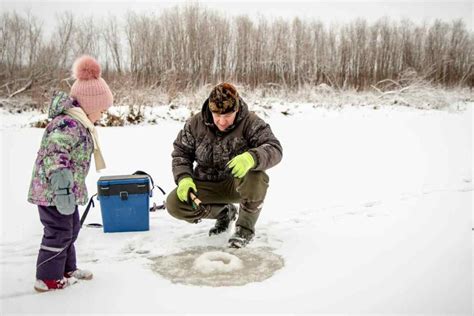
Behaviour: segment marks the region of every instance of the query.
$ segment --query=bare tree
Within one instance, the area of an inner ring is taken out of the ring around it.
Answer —
[[[113,64],[118,74],[121,75],[123,70],[122,69],[123,60],[122,51],[122,34],[116,17],[110,15],[104,27],[104,38],[106,45],[107,51],[110,52]]]
[[[290,89],[303,89],[308,85],[326,84],[336,89],[354,88],[360,90],[403,81],[409,73],[412,81],[414,73],[427,82],[446,86],[465,85],[472,87],[474,83],[474,37],[462,20],[416,24],[408,20],[397,22],[384,18],[370,24],[366,20],[360,19],[341,25],[323,25],[320,21],[295,18],[290,21],[281,18],[269,19],[260,16],[257,20],[246,16],[226,17],[197,3],[173,7],[157,14],[128,12],[122,21],[111,15],[100,24],[91,17],[78,20],[71,12],[56,16],[56,27],[50,38],[45,39],[41,21],[29,12],[23,15],[13,12],[1,12],[0,29],[0,91],[3,95],[14,96],[37,86],[58,86],[69,83],[71,62],[81,54],[91,54],[101,61],[108,79],[126,82],[128,87],[162,88],[172,97],[184,89],[195,88],[225,80],[236,82],[254,88],[263,86]]]

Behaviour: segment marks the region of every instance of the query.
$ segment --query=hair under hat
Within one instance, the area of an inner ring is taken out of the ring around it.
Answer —
[[[236,89],[232,84],[224,82],[219,84],[213,88],[209,96],[209,100],[208,102],[209,108],[212,112],[222,114],[234,112],[239,109],[239,95]]]
[[[93,57],[86,55],[80,57],[74,62],[72,70],[76,80],[72,86],[70,95],[78,101],[80,106],[81,106],[86,114],[89,114],[102,111],[108,109],[113,103],[113,96],[108,85],[102,77],[101,79],[101,68],[98,62]]]

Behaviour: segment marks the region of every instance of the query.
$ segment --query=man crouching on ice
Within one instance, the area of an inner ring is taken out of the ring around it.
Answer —
[[[237,217],[237,208],[231,203],[240,203],[235,232],[229,240],[229,247],[240,248],[246,246],[255,236],[255,225],[261,211],[269,183],[269,178],[265,171],[279,163],[282,158],[282,146],[273,134],[269,125],[255,114],[250,112],[234,86],[228,83],[222,83],[213,88],[200,113],[196,114],[187,121],[174,142],[174,149],[172,153],[172,169],[175,181],[179,186],[167,196],[167,210],[173,217],[193,223],[197,223],[202,219],[217,219],[214,227],[210,229],[209,235],[217,235],[227,230],[231,221]],[[198,197],[201,205],[197,205],[192,201],[190,192]],[[193,171],[193,162],[197,165]],[[202,212],[203,205],[207,211]]]

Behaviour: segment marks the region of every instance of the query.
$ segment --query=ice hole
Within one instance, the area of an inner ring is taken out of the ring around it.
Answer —
[[[284,261],[282,257],[272,252],[272,248],[245,248],[239,249],[225,248],[199,247],[190,249],[177,253],[153,258],[152,270],[174,283],[203,286],[239,286],[254,282],[261,282],[273,276],[275,272],[284,267]]]

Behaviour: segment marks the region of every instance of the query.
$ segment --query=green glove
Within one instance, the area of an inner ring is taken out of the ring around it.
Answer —
[[[185,177],[179,181],[177,191],[177,195],[180,201],[183,202],[187,202],[188,198],[188,193],[191,188],[197,194],[197,190],[196,186],[191,177]]]
[[[249,170],[255,166],[255,162],[251,154],[247,152],[241,154],[236,156],[231,160],[228,162],[227,166],[232,169],[232,173],[234,177],[241,178],[242,178],[246,175]]]
[[[50,182],[54,193],[54,202],[57,209],[61,214],[65,215],[69,215],[73,214],[76,208],[75,197],[74,193],[72,191],[74,181],[72,171],[69,169],[61,169],[52,173]]]

